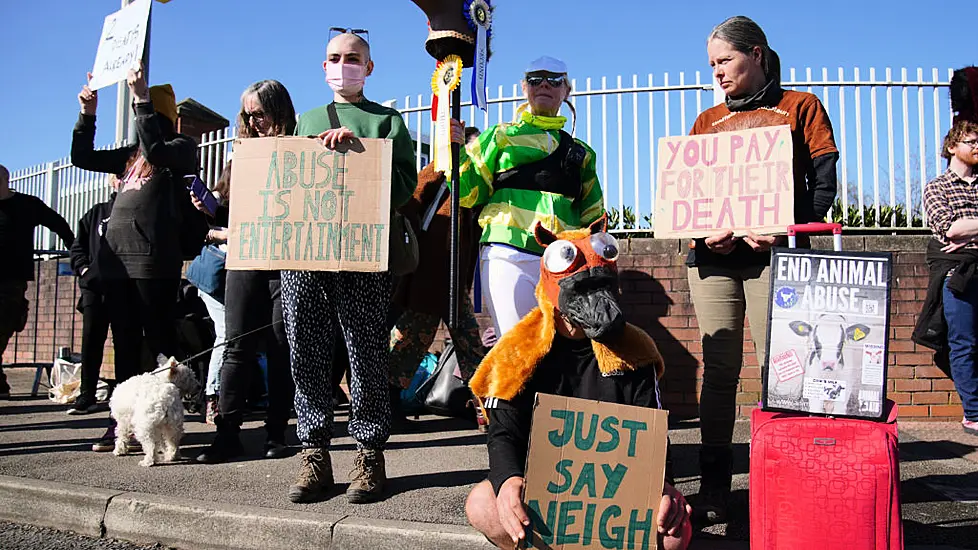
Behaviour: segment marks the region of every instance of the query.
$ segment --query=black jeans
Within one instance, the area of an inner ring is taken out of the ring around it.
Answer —
[[[110,324],[110,318],[109,311],[101,295],[94,295],[82,308],[83,319],[81,352],[82,358],[82,366],[80,392],[80,398],[85,398],[94,402],[99,374],[103,360],[104,345],[107,337]]]
[[[128,279],[107,281],[105,292],[106,302],[113,331],[115,356],[115,381],[119,383],[156,367],[155,360],[159,354],[169,357],[178,355],[176,327],[176,308],[179,284],[179,279]],[[143,364],[143,342],[154,361],[150,364]]]
[[[267,359],[268,392],[268,406],[265,424],[268,439],[283,444],[294,393],[294,388],[289,361],[288,345],[283,320],[279,271],[232,271],[227,272],[225,298],[225,322],[227,345],[224,351],[224,361],[220,378],[219,407],[221,424],[235,430],[241,425],[249,392],[256,372],[255,364],[259,341],[264,340]],[[265,330],[237,339],[242,335],[259,329],[274,322]]]

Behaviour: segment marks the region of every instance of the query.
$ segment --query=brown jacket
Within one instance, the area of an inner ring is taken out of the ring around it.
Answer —
[[[418,185],[409,201],[399,209],[411,222],[418,237],[420,262],[417,271],[400,278],[394,296],[394,304],[400,308],[439,316],[447,320],[448,308],[450,252],[450,195],[446,192],[442,198],[442,204],[433,217],[427,231],[422,230],[421,225],[427,208],[435,199],[445,179],[443,173],[435,171],[430,163],[418,175]],[[472,286],[478,255],[481,232],[477,222],[477,213],[470,209],[460,208],[460,263],[462,291],[467,293]]]

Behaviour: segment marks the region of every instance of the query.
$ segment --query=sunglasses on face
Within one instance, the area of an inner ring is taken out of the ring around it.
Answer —
[[[526,81],[529,86],[534,87],[540,86],[545,80],[552,88],[557,88],[563,86],[567,81],[567,77],[563,75],[557,76],[530,76],[526,77]]]
[[[369,31],[365,29],[359,29],[339,27],[330,27],[329,32],[329,38],[330,40],[337,35],[341,34],[350,33],[359,37],[369,44]]]
[[[266,115],[263,111],[260,110],[251,112],[244,111],[244,118],[246,122],[251,122],[249,121],[254,120],[258,123],[264,122]]]

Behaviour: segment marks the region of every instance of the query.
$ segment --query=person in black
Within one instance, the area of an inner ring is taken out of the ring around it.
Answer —
[[[259,342],[264,339],[267,361],[268,383],[268,406],[265,424],[266,432],[265,458],[282,458],[289,454],[285,438],[294,392],[281,299],[281,281],[279,271],[255,270],[251,271],[229,270],[226,275],[225,296],[225,336],[229,343],[224,350],[224,362],[220,373],[219,412],[215,419],[217,434],[212,443],[196,460],[202,463],[224,462],[243,453],[239,435],[249,393],[255,377],[255,361]],[[288,91],[279,81],[263,80],[250,85],[243,93],[238,121],[238,138],[263,137],[293,135],[296,123],[295,111]],[[229,211],[226,205],[219,209],[215,222],[227,228]],[[228,176],[229,185],[222,198],[229,199],[233,196],[233,184]],[[212,235],[215,239],[227,239],[226,231],[219,230]],[[262,328],[267,328],[257,334],[239,337]]]
[[[12,191],[9,187],[9,171],[0,164],[0,257],[5,262],[0,272],[0,397],[9,397],[10,388],[2,368],[2,358],[10,338],[26,326],[29,303],[25,296],[28,282],[34,280],[34,228],[40,225],[49,228],[59,236],[66,247],[70,247],[75,239],[68,222],[37,197]]]
[[[83,314],[82,329],[82,365],[80,395],[67,411],[68,415],[84,415],[95,411],[97,407],[96,398],[96,387],[102,363],[104,346],[108,334],[109,324],[109,315],[105,303],[105,290],[100,281],[97,258],[102,254],[110,253],[103,250],[106,226],[109,220],[116,194],[114,191],[109,200],[93,206],[79,221],[77,237],[70,249],[70,260],[72,269],[78,278],[80,294],[76,309]]]
[[[71,161],[78,168],[120,176],[119,190],[106,228],[104,253],[98,259],[100,280],[106,289],[105,298],[112,324],[118,329],[114,334],[116,383],[121,383],[151,365],[143,365],[143,341],[151,357],[177,355],[176,304],[184,256],[182,245],[185,235],[199,235],[196,244],[199,250],[207,230],[206,219],[190,205],[183,176],[197,171],[197,145],[191,138],[175,132],[177,108],[173,91],[169,85],[148,87],[141,66],[129,72],[127,82],[134,99],[135,122],[138,144],[98,152],[94,147],[97,94],[86,85],[78,95],[81,113],[73,131]],[[114,444],[114,420],[92,449],[99,452],[111,451]]]
[[[617,295],[618,282],[616,262],[618,251],[617,241],[605,232],[606,220],[604,216],[587,228],[554,235],[537,223],[534,229],[538,244],[545,247],[537,296],[538,305],[498,341],[473,376],[470,387],[488,417],[489,478],[474,487],[465,501],[468,521],[499,548],[510,548],[525,537],[524,529],[531,523],[521,501],[535,395],[541,393],[641,407],[661,408],[657,380],[664,370],[664,362],[651,338],[639,328],[625,323]],[[691,536],[690,509],[681,493],[674,488],[668,458],[658,519],[659,547],[671,550],[687,548]]]

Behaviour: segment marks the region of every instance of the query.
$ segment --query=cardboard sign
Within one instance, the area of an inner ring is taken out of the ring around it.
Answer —
[[[527,548],[564,549],[617,548],[652,549],[657,548],[657,513],[663,490],[668,426],[667,411],[542,394],[537,394],[534,408],[525,479],[524,502],[532,524],[527,540]]]
[[[885,401],[891,257],[888,253],[805,251],[777,248],[771,254],[771,294],[767,345],[768,367],[764,377],[763,405],[765,409],[868,418],[881,418]]]
[[[785,125],[738,131],[690,136],[661,138],[659,142],[657,181],[653,230],[656,238],[688,238],[709,236],[723,230],[733,230],[736,236],[743,236],[750,230],[760,234],[784,233],[786,227],[794,223],[794,201],[793,152],[790,126]]]
[[[392,141],[385,139],[356,139],[352,144],[336,151],[326,149],[319,140],[302,137],[271,137],[236,140],[233,147],[232,194],[226,267],[233,270],[298,270],[375,272],[388,270]]]
[[[92,73],[93,77],[89,85],[92,90],[97,90],[127,79],[128,70],[137,67],[142,58],[146,40],[151,4],[151,0],[136,0],[124,8],[106,17],[104,23]]]

